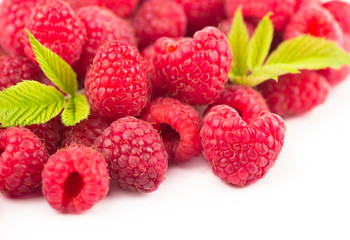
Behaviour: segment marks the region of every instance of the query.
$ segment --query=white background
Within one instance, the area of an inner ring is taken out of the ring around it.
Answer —
[[[203,158],[193,159],[190,163],[181,165],[170,165],[166,179],[155,193],[148,194],[126,192],[113,185],[107,198],[88,211],[78,215],[61,214],[50,208],[40,193],[30,195],[20,199],[10,199],[0,195],[0,240],[25,239],[176,239],[338,239],[350,239],[350,173],[350,78],[333,89],[325,103],[307,114],[296,118],[286,120],[287,134],[283,151],[275,165],[263,179],[246,188],[236,188],[224,183],[220,179],[213,175],[209,166]]]

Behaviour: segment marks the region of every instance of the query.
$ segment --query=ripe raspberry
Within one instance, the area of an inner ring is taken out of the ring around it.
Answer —
[[[38,72],[37,68],[26,58],[22,57],[10,56],[0,56],[0,91],[10,86],[15,85],[23,80],[37,80],[37,76]]]
[[[136,13],[133,20],[133,25],[135,29],[137,37],[138,37],[140,46],[144,47],[155,42],[158,38],[163,37],[180,37],[185,35],[187,26],[187,18],[184,10],[182,5],[176,3],[168,0],[151,0],[143,3]]]
[[[81,57],[77,64],[75,68],[80,78],[84,79],[88,68],[92,63],[97,51],[100,46],[109,41],[116,40],[127,43],[136,46],[137,42],[135,37],[135,33],[131,25],[125,20],[115,15],[114,13],[107,9],[96,6],[88,6],[77,10],[77,14],[83,22],[85,26],[87,34],[86,40]]]
[[[0,42],[0,46],[9,54],[24,56],[24,47],[22,39],[24,32],[23,30],[27,23],[30,17],[30,13],[33,9],[38,1],[39,0],[3,0],[0,5]]]
[[[151,90],[149,81],[146,74],[146,67],[143,62],[141,55],[136,48],[124,43],[116,41],[112,41],[107,44],[102,46],[98,51],[96,55],[92,66],[87,75],[85,82],[85,93],[92,109],[104,118],[117,119],[121,117],[138,115],[147,104],[149,100]]]
[[[296,0],[296,5],[295,3],[294,11],[296,12],[302,8],[307,7],[311,5],[315,5],[313,4],[320,5],[321,3],[321,1],[319,0]]]
[[[37,190],[41,184],[41,173],[48,158],[48,155],[40,139],[29,130],[25,128],[20,128],[14,127],[2,131],[0,135],[0,191],[8,194],[11,196],[18,196]]]
[[[151,81],[152,89],[152,97],[159,96],[161,96],[161,91],[159,90],[159,86],[161,86],[161,83],[156,76],[155,69],[153,63],[154,49],[154,45],[149,45],[141,51],[141,55],[143,56],[144,63],[146,67],[146,72],[150,81]]]
[[[127,117],[118,120],[111,124],[111,126],[104,131],[102,135],[96,139],[95,144],[96,149],[104,156],[108,166],[111,178],[117,182],[122,188],[133,191],[145,192],[147,193],[157,190],[159,185],[163,182],[168,165],[167,154],[159,135],[151,125],[144,121],[131,117]]]
[[[161,136],[169,156],[169,161],[182,162],[186,162],[192,157],[198,154],[201,150],[199,134],[201,123],[201,119],[199,113],[194,108],[175,99],[169,98],[156,98],[145,108],[141,116],[142,119],[150,123],[158,131]]]
[[[263,114],[259,117],[248,120],[244,119],[244,112],[242,119],[237,111],[226,105],[219,105],[212,108],[204,118],[203,122],[203,126],[200,133],[204,156],[208,159],[214,173],[219,177],[225,181],[238,186],[246,186],[258,180],[264,176],[274,164],[283,146],[286,128],[282,119],[277,115],[270,113]]]
[[[83,47],[86,35],[85,27],[81,21],[67,3],[56,0],[41,0],[36,6],[26,27],[26,29],[34,35],[39,42],[59,55],[69,64],[72,65],[77,62],[82,52]],[[31,59],[36,62],[34,59],[34,55],[28,37],[24,37],[25,50],[25,54]]]
[[[285,28],[291,17],[294,12],[295,0],[225,0],[225,6],[226,12],[229,18],[233,18],[234,14],[239,6],[242,6],[242,13],[245,18],[252,19],[260,19],[264,17],[267,13],[271,12],[274,14],[270,17],[274,25],[275,30],[281,30]]]
[[[219,30],[227,36],[231,30],[232,24],[232,19],[225,19],[227,20],[223,20],[219,25]],[[255,31],[255,29],[256,27],[252,24],[246,21],[245,23],[247,27],[249,34],[250,37],[252,37]]]
[[[299,74],[288,74],[279,78],[277,82],[270,80],[258,85],[258,89],[262,94],[266,101],[271,111],[283,117],[285,117],[302,114],[312,109],[316,106],[324,102],[330,89],[330,86],[326,79],[321,75],[314,71],[303,71]]]
[[[204,105],[212,103],[218,96],[224,87],[228,79],[228,74],[231,68],[232,58],[232,52],[226,36],[216,28],[211,27],[207,27],[202,30],[195,33],[193,39],[189,38],[181,38],[177,39],[165,38],[158,39],[154,47],[154,55],[153,62],[158,80],[162,84],[158,84],[167,95],[175,97],[190,104],[199,104]]]
[[[5,55],[5,54],[2,48],[0,46],[0,57],[4,55]]]
[[[345,80],[349,75],[350,73],[350,67],[348,66],[344,66],[338,70],[329,68],[320,70],[318,71],[317,72],[323,76],[328,82],[332,86],[334,86]]]
[[[76,125],[71,127],[68,127],[64,129],[62,146],[65,147],[65,146],[74,145],[80,145],[89,147],[93,146],[94,142],[98,136],[102,135],[102,134],[105,129],[109,127],[109,124],[102,120],[97,114],[93,113],[94,114],[90,115],[88,119],[84,120]]]
[[[43,192],[47,200],[51,207],[62,212],[77,213],[89,209],[107,195],[109,188],[109,178],[105,160],[101,154],[91,148],[78,146],[73,146],[59,151],[50,157],[43,171]]]
[[[268,106],[263,98],[260,93],[253,89],[247,86],[243,85],[230,85],[225,87],[217,100],[211,105],[210,104],[206,110],[207,113],[213,106],[220,105],[227,105],[235,109],[240,115],[244,119],[247,121],[254,118],[258,117],[262,113],[269,112]]]

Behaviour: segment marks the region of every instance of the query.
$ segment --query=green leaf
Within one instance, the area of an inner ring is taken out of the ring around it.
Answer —
[[[68,99],[68,100],[67,104],[64,109],[62,113],[62,122],[67,126],[72,126],[76,124],[85,119],[87,119],[90,112],[90,108],[88,104],[87,100],[84,95],[80,94],[78,94]]]
[[[66,62],[58,55],[42,45],[39,41],[37,41],[33,35],[28,31],[26,31],[29,37],[30,42],[34,53],[36,57],[36,59],[45,75],[57,86],[63,91],[73,96],[77,90],[77,78],[76,74],[70,65]]]
[[[275,76],[270,75],[266,75],[254,76],[251,75],[247,76],[238,76],[234,77],[231,81],[235,84],[239,84],[248,86],[253,87],[267,80],[272,79],[276,80],[277,82],[277,78],[275,78]]]
[[[231,30],[228,36],[229,43],[230,43],[233,56],[233,62],[231,71],[231,75],[244,76],[248,71],[247,58],[248,60],[248,51],[249,35],[248,30],[245,24],[241,11],[241,7],[239,7],[236,12],[233,21]]]
[[[2,127],[22,126],[45,123],[59,114],[62,110],[65,104],[64,95],[53,87],[42,84],[36,81],[23,81],[14,86],[8,88],[0,92],[0,121]]]
[[[269,18],[271,14],[272,13],[268,13],[259,24],[256,30],[249,43],[248,50],[248,66],[249,70],[251,70],[258,66],[261,66],[266,58],[269,52],[273,37],[274,31],[273,25]]]

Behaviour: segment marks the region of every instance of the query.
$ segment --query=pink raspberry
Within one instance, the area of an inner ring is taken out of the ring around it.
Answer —
[[[334,86],[345,80],[349,75],[350,73],[350,67],[348,66],[344,66],[338,70],[329,68],[320,70],[318,71],[317,72],[323,76],[329,82],[331,86]]]
[[[126,117],[118,120],[111,124],[111,126],[104,131],[102,135],[96,139],[95,146],[98,151],[104,156],[108,166],[111,178],[115,181],[123,188],[128,190],[148,193],[157,190],[159,185],[164,181],[168,163],[168,156],[159,135],[151,125],[144,121],[131,117]]]
[[[25,128],[20,128],[14,127],[1,131],[0,136],[0,191],[8,194],[11,196],[19,196],[31,192],[40,188],[41,182],[41,173],[48,158],[48,155],[40,139],[29,130]]]
[[[5,54],[2,48],[0,46],[0,57],[4,55],[5,55]]]
[[[153,62],[158,80],[160,86],[155,86],[160,88],[168,95],[179,99],[190,104],[197,104],[204,105],[212,103],[218,96],[224,87],[228,79],[228,73],[230,72],[232,60],[233,59],[231,49],[226,36],[216,28],[211,27],[207,27],[202,30],[195,33],[193,39],[189,38],[180,38],[176,39],[168,38],[161,38],[156,41],[154,48],[154,55]]]
[[[77,14],[83,22],[85,26],[87,34],[86,40],[81,57],[77,64],[75,68],[80,78],[84,79],[88,68],[92,63],[97,51],[100,46],[109,41],[116,40],[130,44],[136,46],[137,44],[134,30],[130,24],[125,20],[115,15],[114,13],[107,9],[96,6],[87,6],[77,10]]]
[[[319,0],[296,0],[296,3],[294,8],[295,12],[296,12],[302,8],[307,7],[311,5],[315,5],[313,4],[320,5],[321,3],[321,1]]]
[[[86,36],[85,28],[82,22],[68,4],[58,0],[42,0],[37,5],[33,11],[30,19],[26,27],[29,32],[34,35],[39,42],[63,58],[68,64],[72,65],[77,62],[82,52]],[[25,52],[26,56],[34,61],[34,54],[29,42],[29,38],[25,37]]]
[[[194,108],[175,99],[169,98],[155,98],[145,109],[140,117],[148,122],[158,131],[161,136],[169,156],[169,160],[177,162],[185,162],[190,160],[194,156],[200,153],[201,149],[200,142],[199,133],[201,125],[201,119],[199,113]]]
[[[101,154],[91,148],[78,146],[73,146],[59,151],[50,157],[45,167],[42,175],[43,181],[43,193],[51,207],[62,212],[77,213],[89,209],[106,196],[109,189],[109,180],[108,171],[105,160]]]
[[[217,105],[210,110],[208,114],[204,117],[203,126],[200,133],[204,156],[208,159],[214,173],[223,180],[237,186],[246,186],[257,181],[265,175],[274,164],[283,146],[285,136],[286,128],[282,119],[277,115],[270,113],[263,114],[259,117],[248,120],[244,119],[245,113],[242,113],[243,119],[236,110],[226,105]]]
[[[85,82],[85,94],[93,110],[103,117],[116,120],[121,117],[128,116],[137,116],[149,101],[151,89],[149,80],[146,74],[146,67],[143,62],[141,55],[136,48],[124,43],[116,41],[112,41],[107,44],[102,46],[98,51],[94,59],[93,64],[87,75]]]

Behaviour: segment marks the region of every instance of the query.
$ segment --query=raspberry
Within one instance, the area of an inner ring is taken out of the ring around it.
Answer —
[[[9,56],[0,56],[0,91],[10,86],[15,85],[23,80],[36,80],[37,78],[38,71],[36,67],[27,59],[23,57]]]
[[[98,51],[94,59],[93,64],[87,75],[85,82],[85,93],[92,109],[104,118],[117,119],[121,117],[138,115],[147,104],[149,100],[151,90],[149,81],[146,74],[146,67],[143,62],[141,55],[136,48],[124,43],[116,41],[112,41],[107,44],[102,46]]]
[[[219,30],[227,36],[231,30],[232,24],[232,19],[225,19],[227,20],[223,20],[219,25]],[[255,31],[255,29],[256,27],[252,24],[246,21],[245,23],[247,27],[249,34],[250,37],[252,37]]]
[[[80,145],[89,147],[93,146],[94,142],[98,136],[102,135],[102,134],[105,129],[109,127],[109,124],[104,121],[97,116],[97,114],[93,113],[94,114],[90,115],[88,119],[84,120],[76,125],[71,127],[68,127],[64,130],[62,146],[76,145]]]
[[[154,49],[154,45],[149,45],[141,51],[141,55],[143,56],[144,63],[146,67],[146,72],[153,88],[152,89],[152,97],[159,96],[161,96],[162,95],[160,90],[159,89],[162,83],[160,82],[156,76],[155,69],[153,63]]]
[[[333,86],[334,86],[345,80],[349,75],[350,73],[350,67],[348,66],[344,66],[338,70],[329,68],[320,70],[318,71],[317,72],[327,79],[327,81]]]
[[[47,200],[51,207],[62,212],[77,213],[89,209],[107,195],[109,188],[109,178],[105,160],[101,154],[94,150],[87,147],[73,146],[59,151],[50,157],[43,171],[43,192]]]
[[[25,128],[20,128],[14,127],[2,131],[0,135],[0,191],[8,194],[11,196],[19,196],[33,191],[39,189],[41,182],[41,173],[48,157],[48,155],[40,139],[29,130]]]
[[[320,0],[296,0],[296,3],[294,8],[295,12],[296,12],[302,8],[307,7],[311,5],[315,5],[313,4],[319,5],[321,4]]]
[[[242,119],[237,111],[226,105],[219,105],[212,108],[204,118],[203,122],[203,126],[200,133],[204,156],[208,159],[214,173],[223,180],[237,186],[246,186],[258,180],[264,176],[274,164],[283,146],[285,136],[286,128],[282,119],[277,115],[270,113],[263,114],[259,117],[248,120],[244,119],[245,112]]]
[[[75,68],[80,78],[84,79],[88,68],[92,63],[97,51],[98,47],[109,41],[116,40],[130,44],[136,46],[137,44],[134,31],[132,27],[128,22],[117,16],[114,13],[107,9],[96,6],[88,6],[77,10],[77,14],[83,22],[85,26],[87,34],[86,40],[81,57],[77,64]]]
[[[140,117],[148,122],[158,131],[161,136],[169,156],[169,160],[177,162],[186,162],[192,157],[198,154],[201,150],[199,132],[201,125],[201,119],[199,113],[194,108],[175,99],[169,98],[155,98],[145,109]]]
[[[5,54],[2,48],[0,46],[0,57],[4,55],[5,55]]]
[[[143,3],[136,13],[133,21],[133,25],[135,29],[140,45],[144,47],[155,42],[158,38],[163,37],[179,37],[184,36],[186,32],[187,22],[187,18],[184,10],[182,6],[174,2],[167,0],[151,0]]]
[[[303,71],[299,74],[288,74],[279,78],[278,82],[271,80],[264,82],[257,87],[265,99],[271,111],[283,117],[285,117],[302,114],[312,109],[316,106],[324,102],[330,89],[330,86],[326,79],[321,75],[314,71]]]
[[[22,42],[22,38],[24,33],[24,29],[30,17],[30,13],[33,9],[38,1],[39,0],[3,0],[0,5],[0,41],[0,45],[8,54],[19,55],[24,56],[24,46]]]
[[[124,189],[148,193],[157,190],[159,185],[163,182],[168,165],[167,154],[159,135],[151,125],[144,121],[131,117],[127,117],[118,120],[111,124],[95,142],[96,149],[104,156],[108,166],[111,178],[115,181]]]
[[[225,0],[225,6],[226,12],[229,18],[233,18],[234,14],[239,6],[242,6],[242,13],[245,18],[252,19],[254,20],[263,18],[267,13],[271,12],[274,14],[270,17],[274,25],[275,30],[281,30],[285,28],[294,12],[295,0]]]
[[[232,58],[232,52],[226,36],[216,28],[211,27],[207,27],[202,30],[195,33],[193,39],[189,38],[180,38],[176,39],[166,38],[161,38],[156,41],[154,48],[154,55],[153,62],[158,80],[163,91],[168,95],[179,99],[190,104],[199,104],[204,105],[212,103],[218,96],[224,87],[228,79],[228,74],[231,68]]]
[[[210,110],[213,106],[220,105],[227,105],[233,108],[247,121],[254,118],[258,117],[262,113],[269,112],[268,106],[263,98],[260,93],[253,89],[247,86],[241,85],[229,85],[223,90],[219,97],[212,105],[208,106],[206,112]]]
[[[34,35],[39,42],[59,55],[69,64],[72,65],[77,62],[82,52],[83,47],[86,35],[85,27],[75,13],[69,6],[69,5],[61,1],[55,0],[42,0],[37,5],[33,11],[30,19],[26,27],[26,29]],[[26,56],[34,61],[34,54],[29,42],[29,38],[25,37],[25,52]]]

